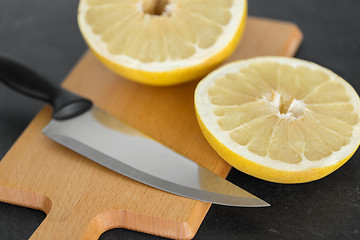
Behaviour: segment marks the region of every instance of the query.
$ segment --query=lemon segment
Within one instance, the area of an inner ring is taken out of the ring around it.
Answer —
[[[360,143],[360,99],[355,90],[344,80],[329,70],[316,64],[298,59],[281,57],[260,57],[231,63],[211,73],[200,82],[195,91],[195,105],[197,117],[202,131],[209,142],[220,155],[234,167],[253,176],[270,181],[284,183],[296,183],[312,181],[323,177],[334,171],[347,161],[354,154]]]
[[[153,85],[170,85],[189,81],[204,76],[230,55],[235,49],[242,36],[247,15],[247,0],[114,0],[80,0],[78,15],[78,24],[84,39],[95,54],[108,68],[125,77],[140,82]]]

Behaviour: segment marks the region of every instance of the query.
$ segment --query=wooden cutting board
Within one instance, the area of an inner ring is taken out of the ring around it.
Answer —
[[[112,228],[125,228],[175,239],[190,239],[194,237],[211,204],[189,199],[164,192],[140,183],[113,172],[63,147],[44,136],[40,131],[51,119],[51,108],[47,105],[29,125],[0,163],[0,201],[42,210],[48,215],[32,236],[31,240],[82,239],[96,240],[104,232]],[[219,175],[225,178],[231,167],[218,156],[206,141],[199,129],[195,116],[193,104],[193,93],[198,81],[171,87],[153,87],[141,85],[124,79],[110,72],[97,61],[92,53],[87,52],[64,81],[64,87],[91,99],[100,107],[172,149],[182,154]],[[263,55],[272,55],[293,56],[302,41],[302,35],[297,26],[292,23],[249,17],[245,34],[237,50],[228,61]],[[141,152],[141,146],[136,150]]]

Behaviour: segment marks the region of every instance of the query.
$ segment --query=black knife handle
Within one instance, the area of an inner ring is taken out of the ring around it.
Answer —
[[[15,90],[31,97],[45,101],[51,104],[53,108],[53,118],[59,120],[63,120],[75,117],[89,110],[92,106],[92,102],[85,98],[83,98],[56,85],[46,80],[38,74],[18,62],[0,56],[0,81]]]

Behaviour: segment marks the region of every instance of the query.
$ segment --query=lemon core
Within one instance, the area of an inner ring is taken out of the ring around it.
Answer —
[[[142,5],[142,11],[146,14],[157,16],[170,16],[170,7],[169,0],[147,0],[149,1],[144,1]]]
[[[278,115],[283,118],[291,119],[295,118],[299,118],[303,116],[304,111],[306,107],[305,103],[301,100],[298,100],[293,97],[287,97],[282,95],[277,91],[275,91],[272,97],[273,98],[269,100],[267,99],[264,100],[267,101],[272,105],[279,111]]]

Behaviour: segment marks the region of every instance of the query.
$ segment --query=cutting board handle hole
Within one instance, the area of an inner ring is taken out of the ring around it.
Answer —
[[[16,189],[14,188],[0,185],[0,201],[3,202],[7,203],[26,207],[43,211],[45,214],[49,214],[52,204],[51,200],[46,196],[44,194]]]

